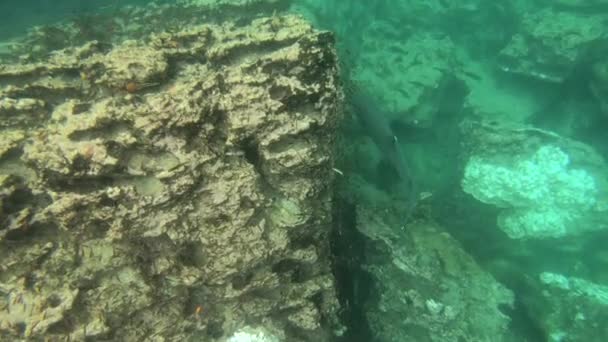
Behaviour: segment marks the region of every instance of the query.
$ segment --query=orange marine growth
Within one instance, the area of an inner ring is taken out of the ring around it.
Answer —
[[[131,81],[127,83],[126,82],[125,89],[126,91],[131,94],[137,92],[140,88],[137,84],[136,82]]]
[[[198,305],[195,309],[195,317],[198,321],[199,320],[201,315],[203,311],[203,309],[201,305]]]
[[[156,82],[146,83],[139,83],[135,81],[128,81],[124,86],[124,90],[131,94],[138,92],[143,89],[159,85],[160,84]]]

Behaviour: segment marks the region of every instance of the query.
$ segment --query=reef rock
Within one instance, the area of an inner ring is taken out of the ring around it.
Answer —
[[[54,51],[47,59],[24,58],[23,63],[5,64],[0,69],[0,156],[0,220],[0,340],[83,340],[91,338],[120,341],[147,340],[212,340],[228,337],[243,327],[259,328],[292,341],[327,341],[338,307],[328,258],[334,131],[339,119],[341,96],[337,83],[338,71],[331,33],[317,31],[298,17],[273,15],[238,25],[231,21],[216,24],[186,25],[177,30],[150,33],[145,40],[125,40],[115,45],[94,41]],[[152,7],[153,15],[166,7]]]
[[[542,324],[550,342],[571,341],[585,341],[596,342],[604,341],[608,333],[608,327],[602,323],[608,316],[608,286],[594,283],[584,279],[573,277],[568,277],[560,274],[544,272],[540,276],[540,280],[543,286],[542,299],[538,306],[534,308],[543,319]]]
[[[458,61],[453,55],[454,43],[447,37],[437,38],[425,33],[414,34],[408,39],[391,39],[387,40],[385,35],[390,29],[384,22],[378,22],[368,28],[361,44],[361,48],[364,52],[358,56],[353,72],[357,81],[364,87],[369,87],[370,94],[378,103],[382,104],[381,111],[392,115],[389,119],[399,121],[406,125],[412,125],[416,127],[430,127],[435,121],[440,103],[446,94],[451,78],[451,74]]]
[[[434,222],[420,220],[400,229],[385,219],[391,215],[381,215],[360,207],[357,211],[357,229],[365,242],[363,275],[356,294],[360,300],[366,298],[366,317],[375,340],[391,342],[410,341],[510,341],[511,336],[508,330],[510,319],[502,310],[512,307],[514,294],[478,265],[471,256],[466,253],[458,242]]]
[[[593,56],[592,44],[606,40],[608,36],[603,28],[606,15],[591,15],[579,13],[572,11],[559,11],[548,8],[523,15],[520,32],[514,35],[509,43],[500,53],[499,58],[502,69],[507,72],[519,74],[546,81],[560,82],[569,77],[577,65],[586,59],[601,60],[601,56]]]
[[[498,225],[510,238],[556,238],[579,234],[608,228],[606,195],[608,189],[605,177],[608,167],[602,157],[589,146],[560,136],[550,132],[528,127],[489,125],[479,122],[465,122],[462,126],[467,137],[468,155],[462,181],[463,190],[482,202],[495,206],[501,210],[498,219]]]

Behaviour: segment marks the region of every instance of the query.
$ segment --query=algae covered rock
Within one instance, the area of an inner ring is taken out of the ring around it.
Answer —
[[[570,236],[608,228],[605,214],[608,209],[605,195],[608,190],[605,176],[607,168],[605,161],[592,147],[576,141],[562,137],[554,133],[526,126],[489,124],[482,122],[466,121],[462,126],[466,139],[466,164],[462,181],[463,190],[482,202],[493,205],[501,209],[498,219],[498,226],[513,238],[541,238]]]
[[[559,274],[544,271],[539,277],[543,287],[542,297],[544,305],[535,308],[543,319],[543,325],[551,342],[566,341],[585,341],[598,342],[603,341],[608,334],[608,329],[603,323],[608,316],[608,286],[575,277],[569,277]]]
[[[471,256],[467,254],[457,241],[435,223],[421,220],[410,224],[402,229],[395,229],[387,220],[368,210],[360,209],[357,213],[357,229],[365,237],[365,254],[368,260],[363,267],[367,277],[374,285],[369,288],[366,297],[372,299],[367,305],[366,317],[378,341],[510,341],[511,336],[508,329],[510,318],[501,310],[511,308],[514,294],[479,266]]]
[[[455,47],[452,41],[447,37],[438,38],[426,33],[412,34],[408,39],[394,38],[387,40],[385,34],[392,28],[383,22],[379,22],[370,26],[365,33],[361,47],[363,51],[356,60],[353,72],[355,79],[363,85],[374,85],[369,94],[381,105],[381,111],[392,115],[390,119],[417,126],[428,127],[435,122],[439,106],[437,105],[446,94],[446,90],[451,79],[451,73],[458,60],[453,56]]]
[[[17,37],[8,42],[0,42],[0,61],[38,61],[47,59],[50,53],[67,48],[82,45],[94,41],[107,50],[113,45],[129,40],[147,40],[151,34],[162,32],[179,32],[190,26],[203,23],[219,24],[225,21],[237,22],[242,24],[249,23],[252,19],[266,16],[276,12],[284,11],[290,4],[291,0],[177,0],[175,1],[156,1],[144,6],[134,6],[124,2],[109,4],[103,8],[97,8],[96,12],[86,12],[71,16],[59,23],[50,23],[29,28],[26,35]]]
[[[519,74],[546,81],[559,82],[569,77],[578,63],[592,57],[585,55],[589,46],[598,42],[605,41],[608,37],[604,29],[604,23],[607,18],[605,14],[590,15],[571,11],[560,11],[549,8],[525,14],[522,20],[521,31],[513,36],[511,40],[500,53],[499,58],[502,69],[507,72]]]
[[[165,340],[212,340],[225,338],[252,322],[292,341],[327,340],[336,322],[337,302],[329,263],[327,236],[331,222],[330,209],[334,132],[340,117],[341,94],[337,85],[337,66],[331,33],[316,31],[299,17],[273,15],[238,25],[229,20],[218,24],[188,25],[176,31],[153,32],[143,41],[126,40],[110,46],[95,41],[58,50],[48,59],[4,65],[0,72],[0,80],[9,86],[0,88],[0,133],[3,137],[0,165],[1,202],[0,257],[3,261],[0,280],[0,340],[58,339]]]
[[[543,145],[530,156],[517,156],[513,159],[498,157],[485,159],[474,155],[468,160],[462,182],[463,190],[483,202],[507,209],[499,215],[498,224],[511,238],[542,237],[560,237],[565,235],[578,233],[583,230],[596,228],[582,223],[581,220],[591,212],[597,203],[598,190],[593,176],[583,169],[571,168],[569,156],[556,146]]]

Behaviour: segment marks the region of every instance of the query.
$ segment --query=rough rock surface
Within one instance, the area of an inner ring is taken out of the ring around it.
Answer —
[[[396,229],[388,223],[385,216],[363,209],[357,211],[358,229],[368,240],[365,253],[370,262],[364,267],[375,285],[369,297],[375,300],[367,314],[368,322],[380,341],[509,341],[511,336],[508,330],[509,318],[499,309],[511,307],[513,300],[513,294],[478,265],[447,232],[433,222],[417,222],[410,224],[403,230]]]
[[[13,341],[46,338],[53,340],[102,339],[120,341],[145,340],[213,340],[225,337],[244,326],[263,325],[267,330],[290,341],[326,340],[338,309],[328,261],[327,233],[329,229],[334,130],[339,117],[340,96],[332,34],[314,31],[305,21],[291,15],[256,19],[243,27],[230,22],[183,27],[177,31],[150,34],[143,42],[128,40],[110,47],[95,41],[53,52],[48,59],[30,63],[6,64],[0,68],[0,222],[0,339]]]
[[[550,235],[555,236],[561,236],[581,234],[593,231],[608,229],[608,221],[605,216],[608,209],[608,181],[606,177],[608,166],[603,157],[588,145],[559,135],[551,132],[523,125],[469,120],[465,120],[461,126],[464,138],[463,158],[473,157],[489,160],[502,167],[512,168],[516,166],[519,158],[532,156],[543,146],[551,145],[560,149],[570,160],[566,163],[573,167],[584,170],[593,178],[595,199],[592,206],[585,209],[579,216],[569,218],[577,222],[560,234]],[[555,194],[547,195],[534,199],[532,191],[528,190],[526,196],[520,197],[519,202],[513,199],[509,204],[493,201],[481,200],[505,210],[505,214],[514,209],[520,210],[547,204]],[[570,203],[562,204],[576,209],[576,203],[571,198],[584,195],[583,193],[569,194],[566,191],[573,189],[583,190],[574,184],[566,184],[559,190],[560,181],[553,176],[543,185],[563,199],[570,197]],[[534,184],[534,175],[529,171],[525,176],[528,183],[521,186],[533,186],[537,192],[540,183]],[[488,181],[500,175],[487,175]],[[496,196],[500,197],[500,189],[496,189]],[[472,194],[469,188],[464,190]],[[564,173],[559,177],[565,177]],[[538,237],[544,237],[541,233]]]
[[[451,57],[454,51],[454,45],[449,38],[438,39],[429,34],[414,34],[406,40],[397,39],[386,42],[382,42],[383,34],[391,29],[380,23],[370,27],[368,31],[362,40],[362,48],[365,53],[361,53],[358,57],[354,71],[354,77],[364,86],[370,87],[370,94],[379,101],[383,106],[382,110],[392,115],[390,119],[397,120],[419,127],[427,127],[433,124],[438,110],[438,104],[442,99],[450,78],[450,74],[457,62],[456,58]]]
[[[482,202],[501,208],[498,218],[498,225],[510,238],[541,238],[562,237],[602,228],[594,224],[589,226],[586,222],[587,216],[595,214],[597,201],[595,179],[585,169],[572,168],[569,156],[556,146],[544,145],[531,154],[497,155],[490,159],[485,159],[475,155],[470,157],[465,168],[462,184],[463,190]]]
[[[174,1],[152,1],[146,6],[134,6],[121,4],[100,9],[98,13],[85,14],[76,16],[65,22],[34,27],[24,36],[5,43],[0,42],[0,59],[29,61],[46,59],[50,52],[96,40],[105,47],[122,42],[127,39],[147,40],[150,34],[155,32],[164,31],[176,33],[189,26],[203,23],[212,24],[219,24],[227,20],[231,20],[241,25],[249,24],[253,18],[267,16],[272,13],[285,10],[290,5],[291,0],[176,0]]]
[[[515,73],[547,81],[560,82],[569,76],[575,65],[582,58],[586,58],[583,54],[590,45],[597,42],[608,38],[604,29],[604,23],[607,18],[605,14],[592,15],[565,11],[559,11],[548,8],[523,15],[521,31],[513,36],[510,42],[501,52],[499,57],[504,71]]]
[[[597,342],[604,341],[608,333],[608,327],[603,323],[608,316],[608,286],[597,284],[581,278],[569,277],[560,274],[544,272],[539,277],[543,285],[541,305],[535,307],[543,321],[542,325],[547,332],[549,341],[584,341]]]

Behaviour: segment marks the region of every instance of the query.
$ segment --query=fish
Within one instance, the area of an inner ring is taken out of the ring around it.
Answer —
[[[409,218],[415,208],[417,200],[417,196],[415,183],[412,177],[408,163],[405,157],[398,139],[391,128],[390,113],[382,109],[374,99],[365,90],[358,88],[354,88],[350,93],[350,105],[354,113],[360,122],[366,135],[368,135],[377,147],[380,152],[382,157],[394,170],[399,179],[400,194],[403,195],[406,202],[406,216]]]

